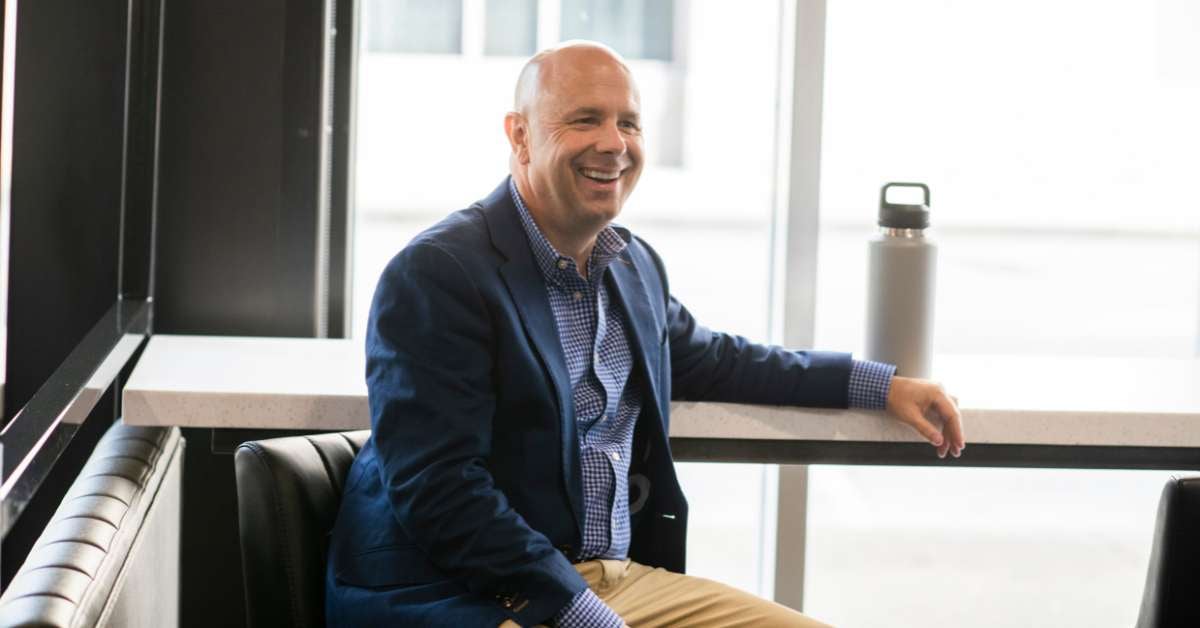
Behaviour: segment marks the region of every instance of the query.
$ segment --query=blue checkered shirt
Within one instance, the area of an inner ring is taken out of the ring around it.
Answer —
[[[603,280],[609,264],[623,252],[627,244],[611,226],[601,231],[587,263],[587,280],[582,277],[573,258],[558,253],[537,226],[510,177],[509,188],[538,266],[542,271],[570,379],[580,447],[584,511],[583,536],[578,554],[573,559],[625,559],[629,546],[628,475],[633,433],[642,403],[642,386],[633,364],[628,325],[622,310],[610,297]],[[851,407],[883,409],[894,366],[854,359],[850,373],[849,398]],[[624,623],[594,592],[585,588],[552,621],[562,627],[620,627]]]

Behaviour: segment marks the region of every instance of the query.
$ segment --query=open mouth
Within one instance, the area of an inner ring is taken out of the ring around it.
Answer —
[[[616,181],[620,176],[622,171],[618,170],[614,170],[587,168],[580,167],[576,171],[583,177],[601,184],[610,184]]]

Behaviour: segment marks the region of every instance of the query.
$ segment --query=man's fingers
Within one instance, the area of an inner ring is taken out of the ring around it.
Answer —
[[[962,447],[960,444],[962,438],[958,435],[960,430],[955,421],[947,421],[944,432],[948,448],[949,454],[956,458],[961,455]]]
[[[905,421],[933,445],[939,447],[943,446],[946,442],[942,435],[941,431],[921,415],[919,410],[914,407],[904,413]]]
[[[946,421],[945,434],[948,442],[953,443],[952,453],[956,458],[960,455],[962,450],[965,446],[965,440],[960,416],[956,416]]]
[[[962,427],[961,414],[957,407],[957,399],[953,402],[945,396],[940,395],[935,397],[936,409],[945,421],[945,431],[947,438],[956,454],[965,446],[965,435]]]

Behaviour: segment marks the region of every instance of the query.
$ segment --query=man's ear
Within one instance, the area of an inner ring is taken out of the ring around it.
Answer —
[[[523,165],[529,163],[529,128],[526,118],[518,112],[509,112],[505,117],[505,132],[510,144],[513,156],[519,164]]]

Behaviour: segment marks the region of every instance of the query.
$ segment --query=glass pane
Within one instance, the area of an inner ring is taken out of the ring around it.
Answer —
[[[1185,357],[1195,354],[1200,288],[1200,202],[1193,183],[1200,166],[1200,31],[1200,8],[1193,3],[1077,2],[950,5],[930,0],[903,4],[860,0],[829,7],[823,179],[819,336],[833,346],[861,346],[865,292],[865,242],[873,231],[880,185],[888,181],[924,181],[932,187],[932,223],[940,248],[936,346],[938,353],[1037,353]]]
[[[935,469],[911,467],[813,467],[810,472],[805,611],[836,626],[926,627],[932,626],[1093,628],[1099,626],[1135,626],[1146,574],[1159,496],[1169,471],[1091,471],[1036,469]]]
[[[998,4],[853,0],[830,4],[828,12],[817,333],[819,345],[859,350],[864,345],[867,241],[874,233],[880,185],[889,181],[921,181],[931,185],[933,234],[939,246],[935,353],[1184,357],[1196,354],[1200,319],[1200,205],[1192,188],[1200,165],[1200,32],[1200,7],[1184,2],[1013,2]],[[807,610],[837,625],[1097,626],[1134,624],[1164,472],[885,469],[824,467],[812,470]]]
[[[368,0],[364,7],[363,16],[368,50],[372,52],[392,52],[446,54],[459,54],[462,49],[462,0]]]
[[[563,39],[587,39],[603,41],[626,57],[663,60],[672,60],[673,26],[675,15],[673,0],[563,0],[561,8],[561,30]],[[706,6],[698,9],[707,10]]]
[[[663,54],[648,60],[650,46],[635,49],[629,62],[640,87],[647,162],[639,183],[619,220],[654,246],[668,265],[672,291],[706,325],[761,341],[766,339],[778,65],[778,3],[693,3],[685,14],[676,14],[673,2],[606,4],[608,24],[624,25],[665,24],[655,37],[682,51],[678,57]],[[489,193],[507,174],[509,147],[503,133],[503,116],[512,106],[513,88],[524,57],[471,55],[452,57],[381,53],[369,48],[360,58],[357,206],[355,215],[354,336],[361,338],[376,280],[387,261],[419,231]],[[763,468],[759,465],[680,465],[679,472],[692,507],[688,571],[760,592]],[[414,98],[411,85],[438,85],[437,98]],[[632,39],[600,39],[619,49]],[[484,42],[465,41],[466,50],[484,50]],[[730,44],[718,50],[703,44],[720,39]]]
[[[537,22],[537,0],[487,0],[486,12],[485,54],[496,56],[529,56],[536,52]]]
[[[773,536],[774,522],[762,519],[775,511],[765,501],[775,499],[774,483],[766,480],[764,474],[775,471],[758,464],[702,463],[676,463],[682,488],[689,501],[689,512],[687,570],[689,574],[716,580],[769,598],[772,594],[764,577],[764,571],[772,569],[775,563],[771,557],[759,558],[765,542],[773,543],[774,539],[763,539],[764,533]]]

